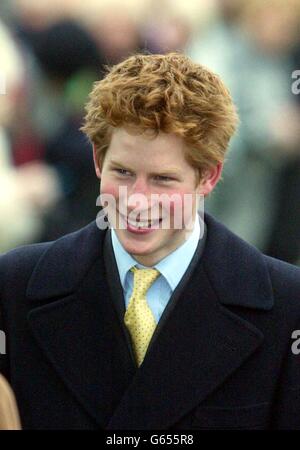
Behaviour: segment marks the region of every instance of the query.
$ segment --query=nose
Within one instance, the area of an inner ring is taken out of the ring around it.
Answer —
[[[148,211],[151,207],[150,197],[151,195],[147,181],[144,177],[137,177],[134,183],[128,191],[128,198],[127,202],[128,210],[131,211],[134,209],[135,211],[139,210],[140,211]]]
[[[146,179],[144,178],[146,177],[138,176],[132,186],[131,190],[130,190],[132,194],[142,194],[147,195],[148,193],[148,184]]]

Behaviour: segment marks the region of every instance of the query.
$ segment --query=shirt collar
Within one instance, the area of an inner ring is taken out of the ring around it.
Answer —
[[[157,264],[156,263],[155,268],[162,274],[169,284],[173,292],[189,265],[196,250],[200,237],[200,226],[199,221],[197,215],[195,222],[193,230],[191,234],[185,242],[171,253],[168,255]],[[180,261],[180,264],[177,262]]]
[[[112,244],[115,257],[119,273],[120,279],[123,288],[123,290],[125,286],[126,276],[128,272],[133,266],[137,265],[137,261],[126,251],[120,242],[114,229],[112,227],[111,232]]]
[[[195,252],[200,238],[200,227],[199,218],[197,214],[192,233],[184,243],[163,259],[154,266],[163,276],[171,287],[172,291],[174,290],[188,267]],[[123,289],[125,288],[126,277],[132,266],[144,267],[135,260],[124,248],[120,242],[114,229],[111,229],[112,244],[121,282]],[[181,264],[177,264],[179,260]]]

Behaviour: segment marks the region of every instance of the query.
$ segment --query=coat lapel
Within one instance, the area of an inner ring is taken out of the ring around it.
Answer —
[[[228,305],[265,310],[272,308],[272,291],[262,255],[229,232],[207,215],[207,240],[203,254],[190,275],[184,289],[168,312],[167,320],[159,328],[141,367],[136,370],[122,323],[122,304],[111,300],[114,296],[113,285],[109,288],[103,255],[103,242],[106,232],[100,232],[94,223],[82,230],[53,244],[39,262],[28,285],[27,295],[31,302],[38,302],[29,314],[29,321],[33,334],[65,384],[85,409],[100,425],[112,429],[163,429],[173,426],[223,383],[262,343],[263,335],[254,325],[228,309]]]
[[[239,306],[255,309],[268,310],[272,308],[273,300],[271,285],[263,257],[259,252],[235,236],[209,216],[206,216],[207,230],[207,241],[201,260],[189,278],[184,291],[170,310],[167,319],[156,335],[141,367],[137,372],[108,425],[108,429],[166,429],[173,426],[215,390],[258,349],[263,341],[263,334],[254,325],[228,309],[226,305]]]
[[[131,356],[132,362],[135,368],[137,369],[137,365],[131,343],[131,340],[129,332],[124,322],[125,308],[125,304],[123,290],[120,279],[116,261],[111,240],[111,234],[109,230],[105,236],[103,248],[103,256],[105,267],[110,269],[106,271],[107,278],[110,294],[119,322],[120,329],[122,330],[124,337],[126,341],[128,350]]]
[[[98,229],[90,228],[68,239],[61,240],[60,245],[54,244],[39,263],[28,286],[27,296],[33,302],[43,304],[32,309],[28,317],[30,327],[37,341],[70,391],[83,407],[96,421],[102,428],[107,423],[134,374],[135,370],[128,347],[111,301],[109,290],[106,280],[102,255],[102,234]],[[51,303],[44,302],[47,297],[51,297]]]
[[[166,429],[174,425],[186,414],[198,405],[214,390],[258,348],[263,339],[262,333],[253,326],[220,305],[201,264],[190,280],[183,296],[179,299],[146,356],[144,362],[138,371],[108,425],[108,429]]]

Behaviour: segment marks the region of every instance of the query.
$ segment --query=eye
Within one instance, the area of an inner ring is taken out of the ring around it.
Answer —
[[[124,176],[128,176],[131,175],[131,172],[127,171],[129,170],[118,168],[114,168],[116,169],[112,169],[119,174]]]
[[[174,178],[173,178],[166,176],[158,175],[154,177],[156,178],[155,179],[158,181],[167,182],[174,181]]]

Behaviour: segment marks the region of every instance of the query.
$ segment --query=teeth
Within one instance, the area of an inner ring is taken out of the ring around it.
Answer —
[[[133,222],[128,220],[128,223],[133,226],[135,227],[144,228],[149,226],[149,222]],[[150,225],[151,227],[151,222]]]
[[[151,222],[146,221],[144,222],[140,221],[138,222],[134,222],[128,219],[128,223],[132,226],[138,228],[149,228],[158,222],[159,221]]]

